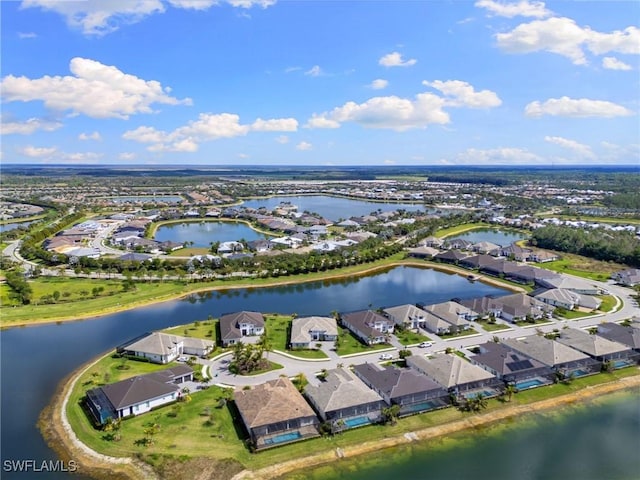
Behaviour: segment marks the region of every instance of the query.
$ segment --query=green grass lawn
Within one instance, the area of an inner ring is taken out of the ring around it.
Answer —
[[[359,353],[371,352],[382,349],[389,348],[390,345],[386,344],[378,344],[369,346],[364,344],[358,339],[346,328],[338,327],[339,335],[339,343],[337,353],[341,356]]]
[[[245,434],[232,403],[224,405],[221,400],[229,397],[229,391],[214,386],[202,391],[192,392],[190,402],[180,403],[179,411],[175,412],[173,406],[165,406],[151,412],[125,420],[121,423],[121,441],[110,441],[105,438],[104,432],[94,429],[78,402],[87,389],[94,388],[108,371],[112,381],[135,374],[158,370],[167,367],[142,362],[128,361],[131,369],[124,371],[118,369],[120,360],[107,356],[85,372],[76,384],[67,407],[68,418],[74,431],[82,442],[101,453],[117,456],[131,456],[140,455],[155,463],[165,456],[173,456],[183,458],[204,457],[214,463],[234,459],[248,469],[256,469],[292,459],[398,435],[408,432],[467,418],[474,415],[452,407],[402,418],[393,426],[374,425],[347,431],[333,437],[312,439],[251,455],[244,443]],[[576,379],[568,385],[559,384],[527,390],[514,395],[511,404],[524,405],[616,379],[639,374],[637,368],[627,368],[608,374],[600,374]],[[144,428],[153,423],[160,425],[158,433],[153,436],[153,446],[138,446],[135,441],[144,437]],[[486,413],[504,408],[505,403],[497,399],[489,399]]]
[[[605,281],[615,272],[626,268],[624,265],[597,260],[573,254],[559,252],[555,252],[563,258],[556,261],[536,264],[538,267],[561,273],[571,274],[580,277],[598,281]]]
[[[466,232],[471,230],[490,227],[492,225],[482,222],[477,222],[473,223],[468,223],[459,225],[452,227],[445,228],[437,230],[435,235],[440,238],[451,236]]]
[[[511,327],[507,325],[503,324],[497,322],[493,324],[486,322],[479,323],[485,331],[489,332],[505,330],[511,329]]]
[[[188,324],[180,325],[163,330],[164,332],[176,335],[198,338],[208,340],[215,342],[217,341],[217,321],[211,318],[206,320],[196,321]]]
[[[616,300],[614,296],[610,295],[600,295],[596,297],[603,301],[602,302],[599,308],[600,311],[604,312],[608,312],[612,311],[616,303]]]
[[[478,333],[475,329],[471,328],[467,329],[469,330],[464,330],[460,332],[453,334],[440,335],[440,338],[445,339],[449,339],[463,337],[476,334]]]
[[[431,340],[430,338],[420,333],[416,333],[414,330],[407,329],[400,331],[394,331],[397,338],[402,345],[412,345]]]
[[[584,312],[573,310],[569,311],[566,311],[558,313],[556,310],[555,316],[565,319],[569,320],[578,319],[586,317],[591,316],[594,314],[590,312]]]
[[[289,349],[289,335],[291,322],[293,318],[292,315],[284,315],[270,314],[265,316],[266,321],[265,326],[266,334],[272,349],[281,351],[293,356],[306,359],[315,359],[328,358],[326,354],[320,350],[312,349]]]
[[[188,248],[183,248],[170,252],[168,256],[183,257],[188,257],[198,255],[202,255],[211,254],[210,248],[200,247],[190,247]]]

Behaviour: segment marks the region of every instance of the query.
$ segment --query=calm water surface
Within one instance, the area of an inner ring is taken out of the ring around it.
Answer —
[[[359,480],[417,479],[444,480],[631,480],[640,478],[640,403],[636,393],[613,397],[579,409],[571,408],[562,410],[560,415],[531,415],[513,425],[476,430],[441,441],[426,442],[377,452],[372,456],[339,462],[300,474],[289,475],[286,479],[336,480],[340,479]]]
[[[379,210],[382,212],[403,209],[407,211],[425,211],[425,206],[417,204],[381,203],[319,195],[314,196],[279,196],[263,199],[247,200],[241,205],[252,208],[256,208],[265,207],[270,210],[276,207],[282,202],[289,202],[298,207],[298,212],[307,211],[320,214],[323,217],[332,221],[348,218],[352,216],[363,216]]]
[[[198,222],[176,223],[160,226],[157,231],[154,239],[158,241],[170,241],[182,243],[188,241],[194,242],[194,247],[209,247],[211,242],[216,242],[237,241],[241,239],[248,241],[264,238],[268,238],[268,236],[258,232],[243,223],[225,222],[214,221],[210,222]]]
[[[174,203],[182,202],[183,198],[177,195],[149,195],[147,196],[129,196],[107,197],[98,197],[99,199],[103,199],[115,203],[132,203],[145,202]]]
[[[34,221],[18,222],[8,223],[4,224],[0,224],[0,233],[3,232],[12,230],[21,227],[27,227],[31,224],[34,223],[35,219]]]
[[[476,229],[450,238],[452,239],[456,238],[468,240],[474,243],[485,241],[493,243],[502,246],[507,246],[514,242],[529,237],[526,234],[513,231],[505,231],[494,229]]]

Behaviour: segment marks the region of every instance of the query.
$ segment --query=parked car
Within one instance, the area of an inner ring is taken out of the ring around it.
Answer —
[[[382,360],[392,360],[393,358],[393,356],[389,353],[384,353],[380,355],[379,359]]]
[[[189,359],[189,357],[187,356],[181,356],[176,359],[177,362],[187,362]]]
[[[422,342],[417,346],[420,348],[425,348],[433,346],[433,342],[425,341],[426,342]]]

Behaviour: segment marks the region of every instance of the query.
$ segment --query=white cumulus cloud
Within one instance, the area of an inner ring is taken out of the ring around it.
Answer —
[[[521,54],[542,51],[546,51],[561,55],[570,59],[575,65],[584,65],[588,64],[585,49],[596,55],[600,55],[612,52],[627,54],[640,54],[640,29],[632,26],[622,30],[617,30],[610,33],[603,33],[592,30],[588,27],[580,27],[573,19],[562,17],[555,17],[542,20],[538,20],[518,25],[515,29],[506,33],[499,33],[495,35],[498,47],[509,53]]]
[[[57,147],[37,147],[29,145],[19,149],[18,152],[24,155],[29,157],[36,158],[50,157],[54,155],[57,151]]]
[[[312,149],[312,144],[305,141],[302,141],[296,145],[296,149],[299,150],[304,151]]]
[[[537,155],[525,149],[508,147],[500,147],[493,149],[480,149],[470,148],[458,155],[455,163],[459,163],[472,165],[493,164],[504,164],[509,165],[522,164],[526,165],[540,162],[541,158]]]
[[[607,69],[616,70],[621,70],[625,71],[633,69],[631,66],[618,59],[614,57],[604,57],[602,60],[602,64],[603,68]]]
[[[544,139],[546,142],[561,146],[562,147],[571,150],[576,154],[581,157],[591,159],[595,158],[594,154],[590,147],[573,140],[557,136],[545,136]]]
[[[316,65],[315,64],[312,68],[304,72],[305,75],[315,77],[319,76],[323,74],[323,72],[320,66]]]
[[[418,60],[414,59],[403,60],[401,53],[397,52],[393,52],[388,54],[387,54],[380,58],[378,63],[383,66],[388,67],[406,67],[415,65]]]
[[[100,141],[103,139],[102,138],[99,132],[95,131],[93,132],[88,134],[83,132],[78,137],[79,140],[87,141],[88,140]]]
[[[293,132],[297,131],[298,123],[297,119],[292,118],[288,118],[276,119],[265,120],[258,118],[251,126],[251,130],[256,131],[272,131],[289,132]]]
[[[99,36],[114,32],[123,26],[136,23],[151,15],[165,12],[167,6],[184,9],[195,10],[204,10],[227,2],[230,6],[246,9],[256,6],[266,8],[276,3],[275,0],[228,0],[224,2],[216,0],[75,0],[23,0],[21,7],[26,8],[38,7],[44,10],[53,11],[64,17],[69,27],[82,31],[82,34]]]
[[[566,96],[557,99],[553,98],[549,99],[544,102],[536,101],[529,103],[525,108],[525,115],[529,117],[540,117],[544,115],[572,117],[602,117],[607,118],[633,115],[630,110],[620,105],[608,101],[585,99],[573,99]]]
[[[443,81],[437,80],[432,82],[424,81],[424,85],[434,88],[445,96],[441,96],[430,92],[419,93],[412,99],[395,96],[374,97],[362,103],[348,102],[341,106],[320,114],[314,113],[304,126],[308,128],[339,128],[343,122],[353,122],[369,128],[386,128],[400,131],[416,128],[424,128],[431,124],[446,124],[450,122],[449,114],[445,111],[445,107],[488,108],[499,106],[502,102],[494,92],[487,90],[477,91],[469,83],[458,80],[451,80]]]
[[[379,90],[383,89],[387,87],[389,83],[387,80],[383,79],[375,79],[367,86],[370,88],[375,90]]]
[[[547,17],[552,14],[546,7],[544,2],[536,1],[521,0],[517,2],[510,2],[506,3],[493,0],[480,0],[475,3],[475,7],[487,9],[491,15],[512,18],[518,16],[541,18]]]
[[[3,135],[16,134],[29,135],[39,130],[46,131],[53,131],[62,127],[62,123],[55,121],[48,121],[37,118],[31,118],[23,122],[17,121],[3,121],[0,127],[0,133]]]
[[[41,100],[48,109],[60,111],[69,111],[73,114],[82,114],[95,118],[116,118],[127,119],[133,114],[153,112],[151,105],[156,104],[176,105],[181,104],[191,104],[191,99],[180,100],[168,94],[169,90],[154,80],[147,81],[132,75],[124,73],[114,66],[108,66],[96,61],[84,58],[77,57],[70,60],[70,70],[73,76],[47,76],[37,79],[9,75],[3,78],[0,84],[3,94],[3,101],[8,102],[20,101],[25,102]]]
[[[474,108],[487,108],[500,106],[502,102],[496,93],[489,90],[484,90],[476,92],[473,86],[466,82],[458,80],[454,80],[444,81],[436,80],[432,82],[422,81],[423,85],[431,87],[439,91],[447,97],[446,104],[450,106]]]

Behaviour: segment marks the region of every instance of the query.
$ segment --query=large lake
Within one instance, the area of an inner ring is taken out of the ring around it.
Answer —
[[[208,221],[201,222],[174,223],[160,226],[157,230],[154,239],[158,241],[170,241],[182,243],[189,241],[194,242],[193,247],[209,247],[211,242],[216,242],[237,241],[241,239],[248,241],[264,238],[268,238],[268,236],[258,232],[243,223],[233,222]]]
[[[37,220],[32,220],[34,221],[18,222],[12,222],[10,223],[0,224],[0,233],[22,227],[26,228]]]
[[[462,277],[419,268],[399,267],[386,272],[356,280],[318,282],[294,286],[212,292],[90,320],[7,330],[0,332],[0,383],[2,460],[32,459],[39,461],[56,458],[54,452],[47,447],[36,426],[39,413],[46,406],[60,381],[79,366],[91,359],[144,332],[244,309],[271,312],[326,315],[335,310],[343,312],[365,308],[419,302],[432,303],[448,300],[454,297],[467,298],[489,294],[505,294],[504,290],[477,282],[472,284]],[[623,409],[621,413],[611,410],[603,410],[603,420],[609,427],[604,438],[600,431],[585,429],[582,439],[572,438],[585,461],[607,466],[610,461],[599,454],[604,440],[613,444],[619,432],[624,442],[629,440],[623,433],[637,423],[637,414]],[[504,444],[495,444],[488,452],[476,450],[484,445],[474,444],[467,448],[457,448],[453,456],[443,456],[460,475],[446,475],[447,479],[467,479],[462,465],[469,465],[467,472],[490,468],[488,463],[482,463],[484,458],[500,458]],[[539,439],[534,441],[522,471],[526,472],[539,463],[546,465],[561,459],[563,451],[541,451]],[[637,473],[628,457],[620,466],[629,479]],[[546,439],[562,433],[552,424],[538,435]],[[32,474],[2,472],[2,479],[18,478],[25,479],[33,478]],[[38,479],[70,478],[62,473],[50,474],[40,473]],[[425,478],[424,470],[418,469],[406,478]],[[379,478],[402,478],[395,469]],[[587,416],[577,423],[595,421],[595,417]],[[444,469],[446,462],[438,464],[438,455],[431,460]],[[358,473],[350,470],[349,475],[338,478],[350,478]],[[504,478],[554,478],[517,476]],[[518,432],[514,432],[507,438],[517,438]],[[467,478],[489,478],[473,475]]]
[[[421,211],[426,212],[424,205],[418,204],[387,203],[374,202],[359,200],[319,195],[313,195],[303,196],[279,196],[262,199],[245,200],[242,205],[247,207],[256,208],[265,207],[270,210],[276,207],[282,202],[289,202],[298,207],[298,212],[307,211],[320,214],[323,217],[334,222],[340,219],[346,219],[353,216],[363,216],[378,211],[384,212],[402,209],[408,211]],[[430,208],[428,212],[434,212]]]

